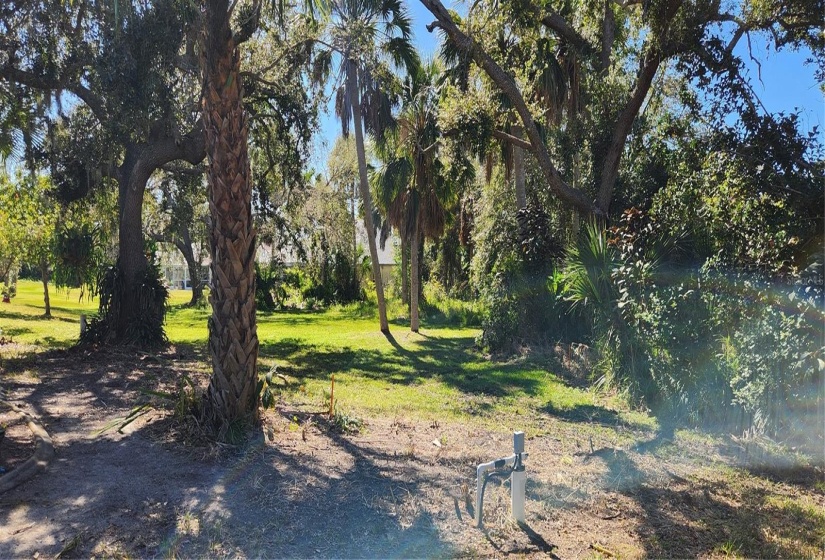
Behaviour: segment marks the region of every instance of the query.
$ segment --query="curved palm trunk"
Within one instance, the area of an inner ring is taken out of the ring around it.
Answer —
[[[243,108],[240,75],[240,59],[230,31],[227,0],[206,0],[206,36],[202,63],[204,72],[203,117],[209,166],[207,171],[208,195],[211,217],[210,246],[212,257],[213,284],[210,299],[213,311],[209,324],[209,350],[212,360],[213,371],[204,401],[203,419],[216,429],[219,438],[225,438],[229,429],[246,425],[257,419],[257,364],[258,340],[256,331],[254,259],[255,255],[255,233],[252,225],[250,169],[247,144],[248,132],[246,115]]]
[[[410,328],[412,332],[419,332],[419,302],[420,280],[419,251],[420,234],[419,233],[419,218],[416,216],[410,241],[410,296]]]
[[[371,262],[377,297],[379,316],[380,330],[385,333],[389,332],[383,286],[372,215],[372,203],[368,183],[366,159],[361,117],[360,112],[360,99],[358,87],[357,69],[354,61],[349,60],[346,64],[347,89],[349,90],[350,108],[352,115],[355,135],[359,172],[359,184],[364,210],[364,220],[370,252]]]

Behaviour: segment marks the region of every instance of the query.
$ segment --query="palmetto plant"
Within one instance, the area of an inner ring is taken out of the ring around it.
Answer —
[[[314,76],[320,81],[332,78],[336,89],[336,113],[341,122],[343,135],[348,136],[351,128],[355,135],[359,174],[359,186],[377,296],[381,332],[389,332],[374,226],[372,200],[368,184],[366,153],[364,145],[364,132],[371,133],[380,143],[393,121],[392,109],[398,93],[398,82],[393,73],[394,68],[413,72],[420,65],[411,38],[411,22],[401,0],[332,0],[329,4],[329,15],[316,42],[322,49],[315,61]]]
[[[648,405],[653,405],[656,399],[654,381],[651,376],[648,350],[636,329],[631,324],[634,318],[623,312],[623,303],[615,271],[622,265],[616,249],[608,243],[607,232],[595,221],[588,224],[580,242],[569,251],[564,272],[565,292],[574,309],[583,310],[589,313],[593,321],[593,332],[601,355],[602,383],[612,384],[629,391],[632,396],[643,399]]]

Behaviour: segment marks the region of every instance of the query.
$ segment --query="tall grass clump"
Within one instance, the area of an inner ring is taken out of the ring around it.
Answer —
[[[446,324],[467,327],[477,327],[481,325],[483,311],[480,303],[475,301],[467,301],[451,296],[440,282],[433,278],[423,286],[423,297],[421,306],[428,321],[435,324]]]

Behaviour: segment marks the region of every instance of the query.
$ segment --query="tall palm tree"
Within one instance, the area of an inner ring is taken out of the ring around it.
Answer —
[[[420,280],[419,247],[423,238],[435,238],[443,233],[446,221],[445,205],[453,193],[454,183],[447,177],[445,165],[439,157],[439,139],[441,135],[437,120],[438,99],[440,94],[438,85],[440,69],[436,62],[430,62],[407,80],[404,92],[404,100],[392,142],[384,152],[386,163],[380,171],[376,182],[382,205],[387,211],[389,220],[400,232],[403,240],[407,238],[410,252],[410,327],[413,332],[419,331],[419,304]]]
[[[213,371],[203,405],[202,418],[215,428],[220,438],[226,437],[232,428],[247,425],[257,416],[257,362],[258,344],[255,309],[255,232],[252,224],[250,172],[247,117],[243,107],[239,52],[231,30],[228,0],[205,0],[204,42],[201,57],[204,84],[202,110],[209,164],[207,172],[209,205],[211,214],[210,244],[213,276],[210,298],[213,310],[209,325],[209,350],[212,360]]]
[[[358,161],[359,185],[379,310],[380,328],[382,332],[389,332],[383,286],[376,242],[372,198],[370,192],[364,138],[364,131],[372,133],[380,142],[392,119],[394,77],[391,70],[392,66],[409,71],[418,67],[418,58],[411,40],[411,22],[401,0],[333,0],[329,3],[330,17],[318,44],[324,47],[317,60],[318,76],[324,78],[328,75],[334,61],[338,61],[336,112],[341,121],[343,136],[348,136],[351,122],[355,136]]]

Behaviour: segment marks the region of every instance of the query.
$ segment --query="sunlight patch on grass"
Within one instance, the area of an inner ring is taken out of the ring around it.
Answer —
[[[45,348],[66,348],[75,344],[79,336],[81,314],[85,314],[90,319],[95,316],[98,310],[98,302],[96,298],[81,297],[80,289],[58,290],[52,285],[49,290],[50,295],[51,319],[44,318],[45,309],[42,284],[32,280],[19,280],[17,286],[17,295],[7,304],[0,303],[0,335],[11,338],[16,342],[35,345]],[[188,301],[191,294],[185,290],[170,290],[170,305],[179,305]],[[205,315],[202,324],[205,334]]]

